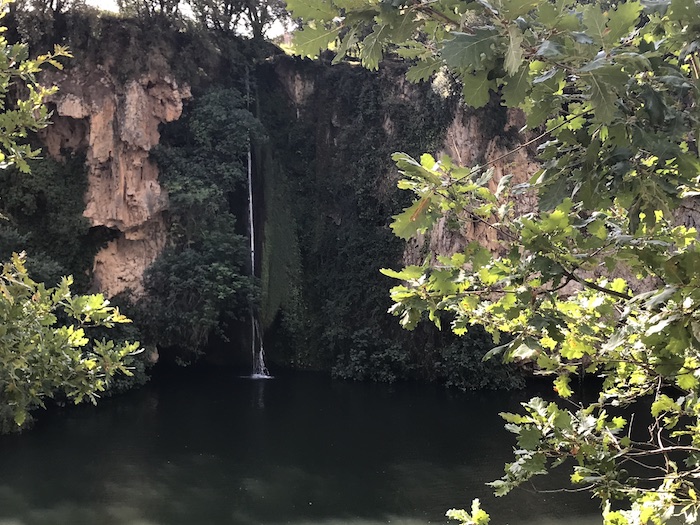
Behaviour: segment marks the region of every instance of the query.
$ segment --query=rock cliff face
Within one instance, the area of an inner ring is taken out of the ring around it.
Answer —
[[[158,125],[180,118],[184,99],[190,97],[189,86],[180,86],[167,75],[152,73],[122,85],[114,81],[107,71],[99,67],[90,72],[72,69],[69,74],[53,74],[49,80],[59,86],[59,93],[54,96],[55,114],[52,125],[42,133],[46,149],[51,156],[58,158],[70,151],[83,150],[86,155],[89,183],[84,214],[94,227],[106,227],[115,232],[116,237],[96,255],[94,266],[94,288],[110,296],[129,290],[135,297],[143,293],[143,273],[163,249],[166,241],[165,213],[168,205],[167,195],[158,182],[158,167],[149,157],[150,150],[160,141]]]
[[[125,83],[117,82],[106,67],[98,66],[90,71],[74,68],[68,73],[53,73],[46,79],[60,88],[51,102],[55,105],[54,124],[42,133],[48,154],[57,158],[77,150],[86,154],[89,187],[86,194],[84,216],[90,220],[92,226],[111,229],[115,237],[97,254],[94,264],[94,288],[112,296],[128,290],[135,296],[143,294],[143,273],[162,251],[166,243],[168,196],[158,181],[158,169],[149,154],[160,141],[159,125],[179,119],[182,113],[183,101],[191,97],[189,87],[180,85],[167,74],[162,73],[167,66]],[[495,170],[492,185],[496,186],[502,176],[512,173],[516,183],[528,180],[538,167],[524,148],[505,158],[500,158],[517,144],[516,132],[523,124],[521,115],[515,111],[504,112],[497,123],[484,124],[485,111],[473,111],[459,107],[445,134],[443,150],[460,164],[492,163]],[[473,222],[462,232],[451,232],[441,222],[428,239],[419,239],[407,245],[403,262],[408,264],[420,263],[426,251],[449,253],[462,249],[467,242],[477,239],[490,249],[496,249],[496,232],[483,223]],[[284,92],[295,108],[297,119],[304,118],[304,109],[317,88],[314,76],[296,67],[294,61],[280,61],[275,68],[275,73]],[[395,97],[399,103],[408,101],[415,90],[396,72]],[[386,116],[383,127],[388,137],[400,133],[401,126]],[[394,177],[387,173],[384,191],[393,191]],[[517,204],[522,211],[531,210],[535,203],[524,201]]]
[[[524,115],[518,110],[506,110],[493,106],[477,111],[459,105],[446,131],[443,145],[437,156],[448,154],[456,164],[463,166],[488,165],[495,169],[490,185],[494,191],[503,176],[512,175],[512,184],[527,182],[539,168],[530,149],[516,147],[526,138],[517,132],[525,125]],[[421,237],[408,242],[404,254],[404,264],[422,264],[425,252],[449,254],[462,250],[469,241],[477,240],[489,249],[495,251],[501,248],[497,241],[497,232],[484,223],[475,221],[467,224],[467,230],[459,232],[449,231],[444,220],[439,222],[428,238]],[[276,66],[276,72],[285,91],[297,111],[297,118],[301,118],[302,110],[312,97],[316,87],[314,77],[293,68],[290,61],[279,61]],[[394,71],[392,80],[394,87],[392,95],[398,103],[408,103],[418,96],[416,88],[405,79],[402,70]],[[536,210],[537,204],[534,195],[524,197],[515,204],[516,213],[520,214]],[[388,138],[401,133],[401,123],[394,122],[389,115],[384,115],[383,128]],[[388,174],[385,178],[386,186],[383,191],[395,191],[394,178]],[[495,118],[488,113],[503,113]],[[386,68],[379,73],[387,74]],[[518,149],[514,153],[506,155],[511,151]]]

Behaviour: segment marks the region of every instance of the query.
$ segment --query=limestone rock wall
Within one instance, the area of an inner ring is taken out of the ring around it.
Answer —
[[[54,73],[49,80],[60,88],[51,102],[55,105],[54,124],[42,133],[48,154],[58,158],[70,151],[85,150],[88,173],[85,214],[93,227],[101,226],[116,231],[116,238],[97,254],[94,265],[94,287],[109,297],[129,289],[135,297],[143,293],[143,273],[163,249],[166,241],[165,211],[168,205],[168,195],[158,182],[158,168],[149,155],[152,148],[158,144],[160,137],[158,128],[161,123],[174,121],[181,116],[184,100],[190,97],[189,86],[180,86],[170,76],[153,73],[120,85],[100,66],[88,73],[73,68],[69,75]]]

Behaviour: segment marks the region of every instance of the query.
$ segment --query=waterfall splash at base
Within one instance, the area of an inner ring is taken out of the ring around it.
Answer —
[[[252,325],[252,333],[253,337],[252,350],[252,374],[248,377],[251,379],[271,379],[274,377],[270,375],[265,363],[264,349],[262,335],[258,321],[255,316],[251,315]]]
[[[252,360],[252,374],[240,377],[244,379],[273,379],[275,376],[270,375],[265,363],[265,355],[262,335],[259,323],[253,312],[251,310],[251,338]]]

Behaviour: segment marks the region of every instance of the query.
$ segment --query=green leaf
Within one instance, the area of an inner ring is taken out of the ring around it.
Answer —
[[[318,55],[321,50],[327,49],[328,45],[336,39],[341,28],[326,29],[322,24],[317,27],[313,28],[309,26],[295,33],[293,44],[296,52],[303,56],[314,57]]]
[[[693,391],[698,385],[698,381],[696,377],[691,373],[687,373],[683,374],[679,374],[676,378],[676,383],[678,386],[680,388],[687,391]]]
[[[474,34],[470,34],[458,32],[453,33],[453,38],[445,42],[441,52],[441,55],[446,64],[451,68],[460,70],[485,70],[486,67],[484,63],[490,61],[495,56],[496,50],[501,38],[499,34],[496,30],[478,28]]]
[[[554,389],[558,394],[561,397],[565,399],[569,398],[573,393],[570,387],[570,375],[560,375],[555,379],[554,384]]]
[[[498,199],[504,191],[509,187],[511,179],[513,178],[513,174],[507,174],[502,176],[498,182],[497,188],[493,195]]]
[[[411,238],[418,233],[424,233],[435,221],[440,216],[432,208],[430,204],[430,197],[425,197],[417,201],[403,212],[392,217],[395,219],[390,226],[396,236],[406,240]]]
[[[690,20],[697,20],[700,15],[700,6],[693,0],[671,0],[670,7],[668,14],[669,19],[681,22],[684,22]]]
[[[364,39],[361,46],[361,55],[362,65],[369,70],[377,70],[383,53],[383,45],[387,37],[387,25],[383,24],[375,25],[371,34]]]
[[[485,71],[480,71],[472,74],[466,74],[461,77],[463,84],[463,99],[469,107],[478,108],[485,106],[489,102],[490,98],[489,90],[496,87],[494,80],[489,80]]]
[[[322,3],[333,5],[339,9],[345,9],[343,10],[353,11],[362,10],[372,5],[372,3],[367,0],[333,0],[333,2],[329,2],[325,1]],[[302,18],[307,18],[301,15],[296,15]],[[290,9],[288,3],[287,5],[288,9]],[[338,16],[337,10],[335,16]]]
[[[637,23],[643,6],[638,2],[634,1],[629,1],[624,3],[618,3],[616,9],[610,11],[607,26],[608,32],[605,36],[606,42],[611,44],[619,41],[624,36],[628,35]]]
[[[431,51],[422,43],[414,41],[408,41],[397,47],[396,52],[400,57],[407,59],[415,59],[421,57],[423,61],[430,59]]]
[[[613,427],[616,429],[621,429],[625,426],[626,422],[625,418],[620,416],[614,416],[612,420]]]
[[[434,170],[436,164],[436,160],[435,159],[432,155],[428,153],[424,153],[420,158],[420,165],[423,167],[428,170]]]
[[[677,412],[681,410],[681,408],[678,404],[665,394],[661,394],[657,400],[652,403],[651,409],[651,413],[653,417],[657,417],[661,414],[667,412]]]
[[[585,6],[583,13],[583,23],[588,29],[587,33],[597,44],[602,45],[605,39],[607,18],[601,9],[598,3],[594,3]]]
[[[560,45],[556,43],[549,40],[545,40],[538,48],[536,54],[539,57],[543,57],[549,59],[557,59],[563,56],[563,51]]]
[[[608,238],[608,233],[604,220],[596,219],[588,224],[586,227],[588,233],[599,239],[604,240]]]
[[[516,75],[520,68],[523,60],[523,51],[521,45],[523,41],[523,35],[519,28],[515,25],[510,25],[508,28],[508,33],[509,39],[504,63],[504,67],[507,74],[511,76]]]
[[[490,251],[485,248],[477,241],[473,241],[468,244],[465,253],[474,270],[478,270],[488,265],[492,260],[492,255]]]
[[[324,0],[287,0],[286,5],[287,9],[297,18],[302,18],[307,22],[311,20],[322,21],[330,21],[339,14],[338,11],[331,2]]]
[[[585,354],[588,347],[582,342],[576,339],[569,338],[562,344],[561,355],[568,359],[578,359],[582,358]]]
[[[529,70],[529,66],[525,63],[513,76],[508,76],[503,79],[504,84],[502,90],[504,100],[507,106],[512,107],[519,107],[525,100],[530,89]]]
[[[591,102],[595,110],[595,117],[596,121],[604,124],[612,122],[616,111],[616,105],[618,98],[611,86],[605,82],[604,78],[596,74],[591,74],[589,82],[590,88],[590,94]]]
[[[357,44],[358,40],[357,36],[356,29],[353,29],[343,38],[338,48],[335,56],[332,62],[333,65],[340,63],[347,54],[348,50]]]
[[[568,180],[563,176],[558,176],[539,187],[539,196],[538,205],[540,210],[544,211],[553,209],[560,205],[566,198],[571,196],[571,189]]]
[[[404,267],[401,271],[397,272],[393,270],[384,268],[380,269],[380,272],[385,275],[394,279],[407,280],[417,279],[421,277],[425,272],[423,268],[419,266],[412,265],[410,266]]]
[[[391,28],[389,36],[393,43],[401,43],[406,41],[413,37],[418,27],[418,23],[412,15],[412,13],[402,12],[396,9],[382,9],[381,20]]]
[[[504,412],[500,412],[499,415],[502,418],[507,422],[517,424],[522,424],[531,421],[531,418],[517,414]]]
[[[538,474],[542,474],[546,473],[546,458],[544,454],[540,453],[536,453],[529,457],[525,456],[522,466],[524,471],[531,475]]]
[[[526,450],[535,450],[538,446],[542,437],[541,431],[535,427],[522,427],[517,440],[520,447]]]
[[[404,153],[398,152],[392,155],[392,159],[396,163],[398,168],[405,173],[407,177],[416,178],[427,182],[432,185],[441,185],[442,182],[439,176],[439,174],[431,170],[427,169],[410,156]]]
[[[25,423],[27,415],[27,412],[23,410],[20,410],[14,413],[14,421],[18,427],[21,427]]]
[[[406,74],[406,77],[408,81],[415,83],[429,80],[431,76],[439,70],[441,63],[436,59],[431,57],[420,61],[409,68]]]
[[[580,29],[580,22],[577,16],[576,11],[570,8],[569,4],[559,1],[555,3],[545,2],[540,2],[537,8],[537,18],[539,22],[549,29],[556,29],[562,31],[569,31],[573,32]]]
[[[490,521],[490,517],[484,510],[480,508],[480,504],[479,499],[473,499],[470,513],[462,509],[451,509],[446,512],[446,515],[449,519],[459,521],[464,525],[488,525]]]
[[[497,0],[496,4],[498,10],[501,15],[508,20],[515,20],[519,17],[538,7],[540,2],[537,0]]]

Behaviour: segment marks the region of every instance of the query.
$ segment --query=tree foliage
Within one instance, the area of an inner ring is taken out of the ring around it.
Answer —
[[[256,287],[249,275],[249,250],[245,237],[236,233],[236,213],[245,213],[245,208],[246,158],[251,137],[263,137],[260,124],[245,107],[245,100],[238,91],[231,89],[216,89],[201,97],[187,116],[164,130],[163,143],[155,153],[170,200],[170,244],[148,270],[146,276],[147,298],[142,301],[144,329],[153,341],[161,346],[180,349],[188,359],[201,353],[212,334],[220,332],[227,322],[247,314],[256,297]]]
[[[48,21],[51,18],[72,9],[85,9],[87,5],[84,0],[13,0],[10,9],[15,13],[18,11],[32,11],[37,13],[44,19]]]
[[[528,182],[512,187],[505,178],[490,185],[491,165],[460,167],[449,158],[393,156],[403,176],[398,187],[415,193],[414,205],[394,217],[393,232],[404,240],[429,231],[440,217],[459,230],[469,221],[479,221],[496,230],[503,247],[494,254],[473,241],[463,252],[428,258],[423,265],[383,272],[403,282],[390,291],[395,304],[390,311],[410,330],[425,316],[439,326],[446,322],[458,335],[482,324],[499,344],[489,355],[501,354],[506,361],[534,362],[541,373],[554,375],[554,390],[569,402],[562,407],[536,398],[524,404],[524,414],[502,414],[517,439],[515,460],[506,466],[505,476],[492,484],[499,495],[561,463],[572,466],[571,483],[601,498],[605,523],[664,523],[676,515],[695,522],[699,506],[695,485],[700,473],[700,261],[697,230],[678,221],[678,208],[691,206],[698,191],[698,117],[700,62],[700,6],[692,0],[669,0],[613,2],[556,0],[440,0],[433,2],[397,2],[289,0],[289,8],[306,22],[295,38],[300,52],[312,55],[334,42],[338,60],[353,51],[367,68],[377,68],[384,52],[414,61],[407,78],[418,82],[445,67],[461,81],[465,103],[479,108],[497,94],[506,106],[524,111],[542,169]],[[604,378],[597,402],[572,406],[572,377],[590,373]],[[528,193],[537,195],[540,210],[517,217],[512,202]],[[464,523],[484,523],[487,518],[477,504],[473,512],[451,513]]]
[[[132,16],[147,20],[159,16],[175,20],[181,18],[181,4],[180,0],[118,0],[117,3],[120,12],[128,16]]]
[[[25,140],[30,132],[38,131],[49,123],[49,112],[44,103],[46,97],[55,91],[55,87],[46,87],[37,82],[36,75],[44,65],[48,64],[61,69],[63,65],[57,60],[62,57],[70,57],[68,50],[64,46],[56,45],[53,52],[40,55],[30,61],[28,46],[21,43],[10,43],[4,36],[0,34],[0,76],[0,169],[14,164],[23,172],[30,171],[26,159],[38,157],[39,151],[31,147]],[[7,7],[11,4],[11,0],[1,0],[0,5],[0,20],[7,14]]]
[[[159,16],[172,21],[194,21],[202,27],[220,32],[249,35],[256,39],[263,38],[266,32],[276,23],[286,25],[290,24],[290,19],[284,0],[118,0],[119,11],[123,14],[147,20]]]
[[[0,401],[0,430],[6,431],[23,427],[31,410],[38,407],[45,408],[45,399],[59,397],[69,399],[77,403],[87,399],[94,403],[109,384],[111,377],[118,372],[131,375],[126,366],[127,359],[139,352],[139,343],[116,344],[107,340],[95,340],[89,336],[89,328],[100,326],[109,328],[118,323],[130,322],[101,295],[75,296],[70,293],[71,278],[64,278],[56,288],[47,288],[44,284],[35,282],[28,276],[23,256],[15,254],[10,262],[3,264],[0,279]]]
[[[275,23],[281,23],[286,24],[290,21],[285,2],[281,0],[190,0],[189,4],[198,22],[204,27],[220,31],[228,31],[239,32],[246,28],[254,38],[262,38],[266,31]]]
[[[49,286],[57,284],[63,275],[75,275],[75,289],[79,292],[88,290],[94,255],[107,237],[107,229],[91,228],[88,220],[82,215],[85,205],[83,197],[87,188],[87,178],[84,157],[77,156],[60,161],[49,158],[33,159],[29,161],[31,173],[21,173],[15,166],[0,171],[0,214],[6,216],[8,221],[0,221],[0,261],[9,260],[13,252],[28,252],[26,264],[32,278]]]

